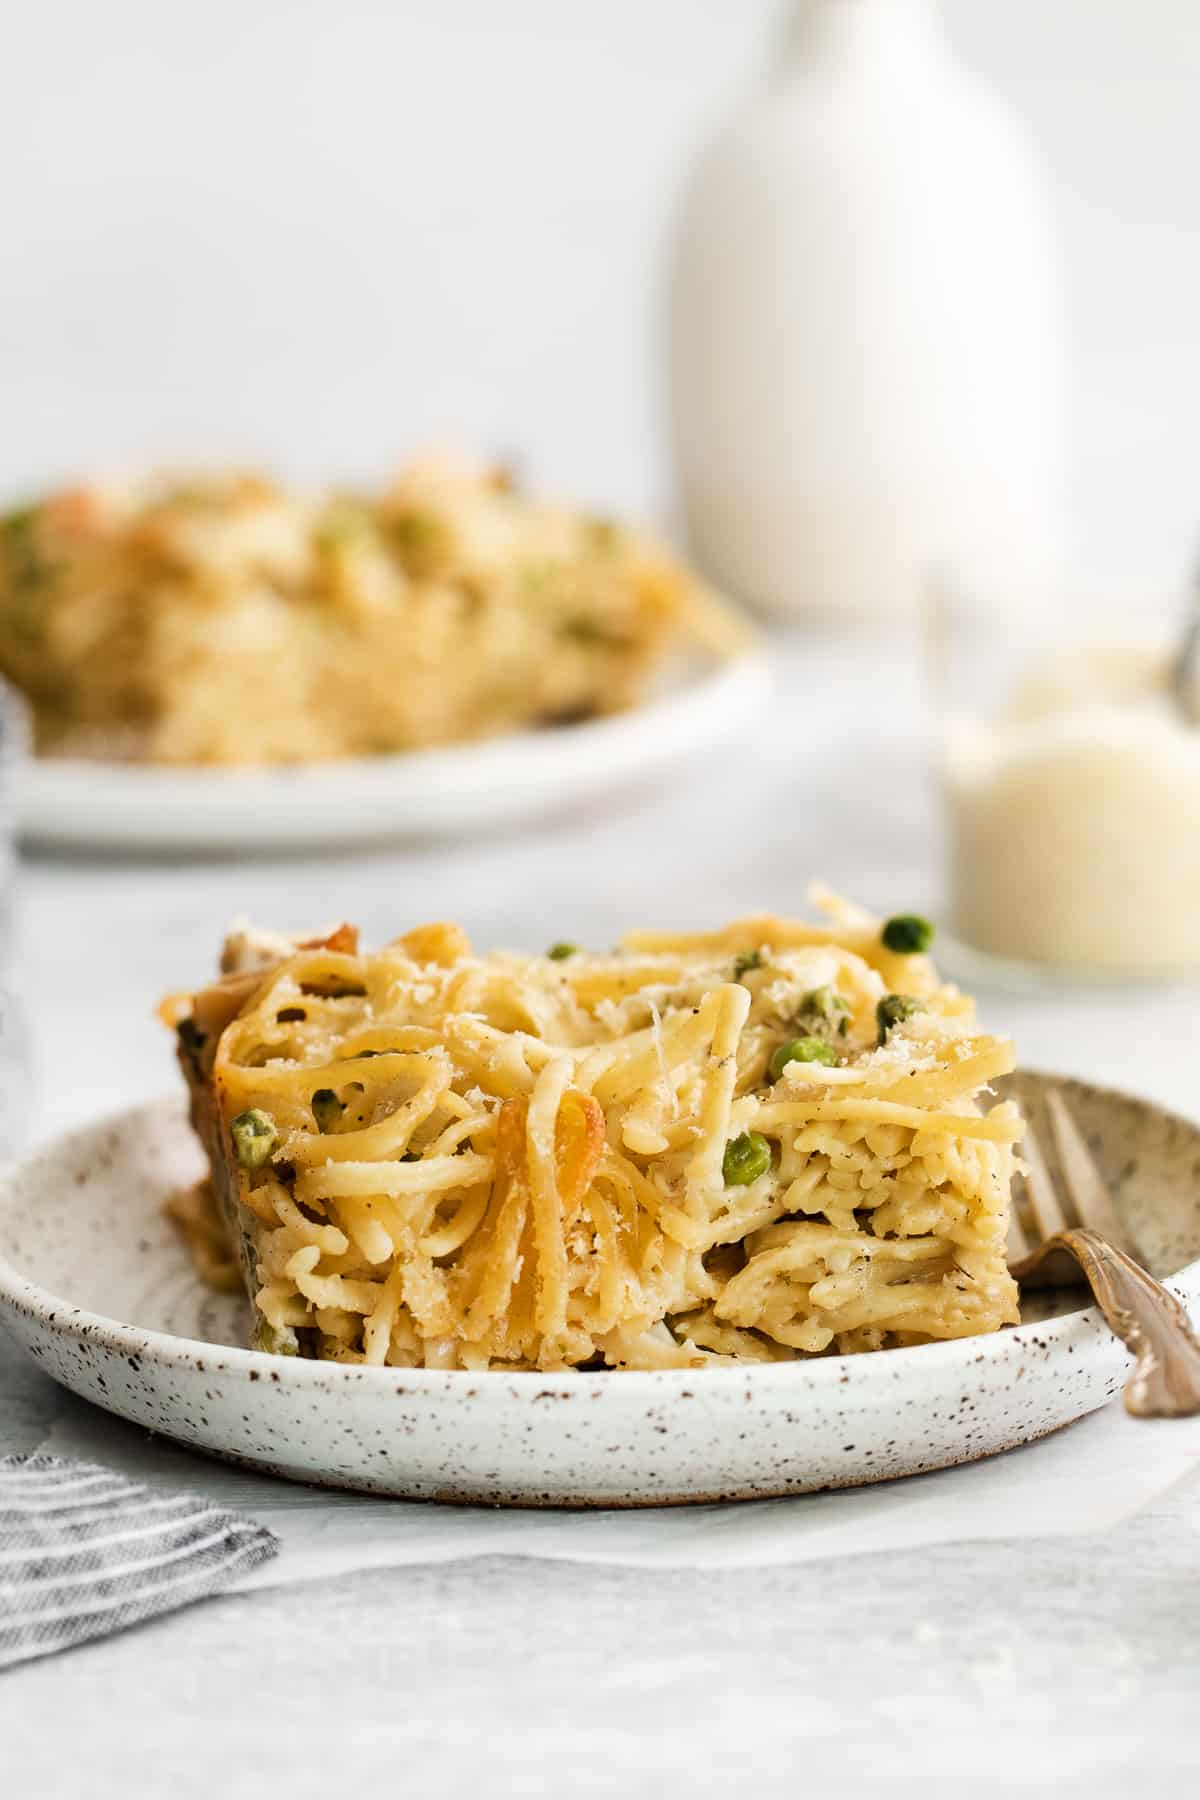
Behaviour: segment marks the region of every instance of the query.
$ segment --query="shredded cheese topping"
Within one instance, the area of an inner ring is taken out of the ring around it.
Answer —
[[[458,1368],[671,1367],[867,1350],[989,1331],[1016,1319],[1016,1291],[1005,1264],[1008,1195],[1021,1119],[1011,1103],[981,1105],[988,1082],[1013,1067],[1012,1045],[975,1029],[972,1002],[939,980],[928,958],[887,952],[875,920],[831,902],[832,922],[815,926],[763,916],[702,935],[634,934],[612,955],[475,955],[456,926],[426,926],[367,956],[349,929],[171,1005],[171,1019],[188,1018],[194,1050],[184,1060],[196,1093],[211,1102],[208,1146],[268,1346],[339,1361]],[[768,1063],[818,989],[832,987],[846,1007],[828,1027],[836,1063],[791,1061],[774,1081]],[[251,1111],[275,1130],[274,1149],[258,1168],[238,1166],[230,1125]],[[878,1045],[877,1003],[901,991],[922,1004]],[[726,1147],[752,1133],[761,1172],[741,1182]],[[739,953],[760,952],[739,977]]]

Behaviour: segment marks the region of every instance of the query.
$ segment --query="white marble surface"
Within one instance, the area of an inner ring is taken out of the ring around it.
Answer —
[[[394,1570],[212,1603],[108,1643],[8,1675],[0,1690],[13,1792],[32,1797],[80,1791],[67,1775],[85,1745],[88,1794],[255,1797],[276,1782],[295,1795],[346,1793],[386,1779],[424,1797],[489,1791],[520,1796],[714,1794],[742,1784],[765,1796],[816,1787],[832,1794],[1118,1796],[1137,1783],[1165,1797],[1193,1794],[1200,1757],[1200,1645],[1194,1622],[1200,1531],[1200,1478],[1193,1476],[1133,1522],[1096,1537],[950,1547],[739,1574],[650,1573],[497,1560],[424,1570]],[[602,944],[632,922],[717,921],[739,910],[798,907],[813,874],[883,907],[930,903],[937,888],[910,681],[884,658],[849,664],[846,652],[781,650],[778,702],[739,746],[680,782],[586,817],[469,845],[420,845],[350,858],[179,864],[37,859],[24,865],[19,961],[39,1065],[35,1136],[171,1085],[170,1043],[151,1012],[160,993],[204,974],[225,920],[238,911],[291,926],[351,914],[376,939],[428,916],[458,917],[482,940],[538,946],[562,935]],[[1017,1033],[1025,1061],[1136,1088],[1200,1113],[1194,991],[1027,998],[984,994],[986,1018]],[[65,1405],[45,1378],[0,1342],[0,1448],[32,1449]]]

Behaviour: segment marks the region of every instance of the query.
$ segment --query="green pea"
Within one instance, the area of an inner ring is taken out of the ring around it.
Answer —
[[[930,948],[934,935],[934,928],[928,920],[918,914],[895,915],[887,920],[882,929],[882,942],[887,949],[895,953],[904,955],[922,953]]]
[[[394,547],[408,571],[418,577],[427,576],[450,562],[453,556],[454,540],[448,522],[436,513],[421,509],[409,509],[393,515],[388,524]]]
[[[47,560],[38,533],[40,510],[37,506],[26,506],[0,516],[0,548],[3,552],[13,592],[24,604],[8,620],[8,629],[21,637],[36,638],[42,635],[43,623],[39,612],[27,610],[37,603],[39,593],[57,579],[59,566]]]
[[[913,997],[899,994],[891,994],[880,1000],[876,1008],[879,1046],[885,1044],[893,1027],[917,1013],[925,1010],[923,1002]]]
[[[0,516],[0,536],[13,541],[28,534],[36,522],[39,509],[36,505],[26,505]]]
[[[299,1356],[299,1349],[294,1330],[288,1326],[279,1331],[260,1315],[252,1333],[252,1348],[274,1355]]]
[[[325,1133],[335,1130],[345,1110],[345,1104],[331,1088],[323,1088],[315,1092],[312,1096],[311,1104],[314,1120],[320,1132]]]
[[[550,960],[563,961],[568,959],[579,952],[580,945],[566,941],[560,941],[552,945],[545,954]]]
[[[268,1114],[258,1109],[250,1109],[238,1115],[231,1123],[230,1129],[238,1162],[244,1169],[260,1168],[270,1157],[279,1140],[279,1134],[273,1121]]]
[[[813,1018],[831,1026],[850,1012],[849,1004],[829,985],[808,992],[801,1001],[798,1013],[799,1018]]]
[[[817,1063],[829,1066],[837,1066],[839,1059],[837,1052],[823,1040],[815,1036],[803,1036],[788,1041],[778,1046],[771,1056],[768,1067],[771,1079],[775,1081],[780,1080],[789,1062]]]
[[[830,984],[804,994],[790,1022],[800,1037],[819,1039],[826,1042],[834,1036],[847,1037],[851,1008]],[[828,1060],[831,1064],[835,1059],[810,1056],[800,1060]]]
[[[755,949],[737,953],[733,962],[733,980],[739,980],[748,972],[762,967],[764,960],[761,950]]]
[[[563,621],[559,629],[562,636],[581,645],[607,648],[613,650],[628,650],[634,647],[634,640],[629,634],[616,628],[604,621],[584,615],[573,615]]]
[[[771,1162],[771,1147],[768,1139],[758,1132],[748,1131],[728,1140],[725,1147],[722,1166],[723,1179],[726,1185],[747,1185],[757,1180],[769,1169]]]

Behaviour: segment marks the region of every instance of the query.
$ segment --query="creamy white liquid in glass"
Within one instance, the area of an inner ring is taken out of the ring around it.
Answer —
[[[956,936],[970,947],[1012,961],[1116,975],[1184,976],[1200,974],[1200,732],[1184,724],[1169,700],[1166,654],[1135,646],[1083,650],[1049,665],[1024,683],[1013,706],[995,720],[952,724],[946,736],[943,768],[951,925]]]

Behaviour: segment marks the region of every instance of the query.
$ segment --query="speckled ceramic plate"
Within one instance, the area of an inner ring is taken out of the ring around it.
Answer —
[[[269,769],[155,768],[65,759],[31,759],[13,772],[20,833],[30,841],[144,850],[262,850],[464,835],[605,797],[681,763],[730,736],[762,706],[770,684],[767,660],[760,651],[749,651],[719,665],[690,663],[669,673],[656,696],[623,713],[580,724],[403,754]]]
[[[245,1349],[246,1306],[202,1289],[161,1204],[169,1189],[195,1178],[202,1163],[179,1102],[168,1099],[76,1132],[0,1177],[0,1314],[47,1373],[103,1408],[210,1453],[293,1478],[414,1499],[603,1506],[770,1496],[867,1483],[974,1459],[1042,1436],[1098,1407],[1120,1387],[1128,1355],[1078,1292],[1045,1298],[1038,1319],[999,1334],[916,1348],[782,1365],[645,1373],[493,1374],[361,1368],[271,1357]],[[1200,1298],[1200,1129],[1143,1101],[1070,1081],[1061,1084],[1149,1264],[1195,1306]],[[1024,1075],[1011,1090],[1034,1106],[1043,1077]]]

